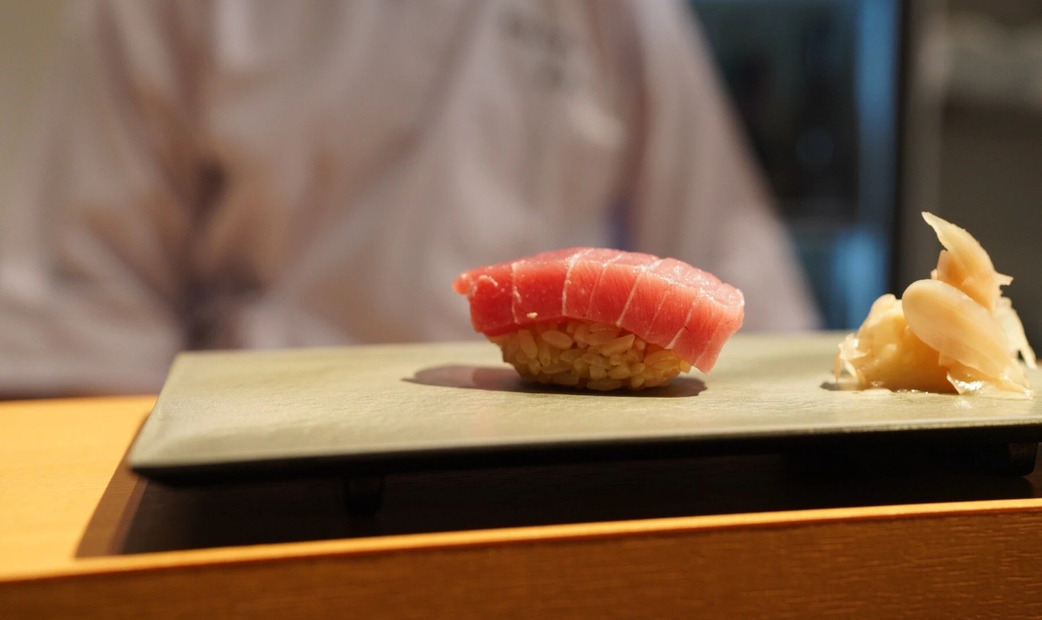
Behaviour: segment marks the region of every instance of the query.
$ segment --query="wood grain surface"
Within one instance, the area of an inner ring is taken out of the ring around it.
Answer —
[[[982,474],[951,455],[906,457],[872,454],[737,457],[450,472],[389,478],[383,511],[371,518],[347,517],[340,481],[327,479],[176,489],[139,481],[123,465],[124,452],[155,398],[133,397],[0,404],[0,618],[77,617],[85,618],[292,617],[685,617],[700,616],[813,617],[817,616],[1042,617],[1042,501],[1035,496],[1041,477],[1013,478]]]

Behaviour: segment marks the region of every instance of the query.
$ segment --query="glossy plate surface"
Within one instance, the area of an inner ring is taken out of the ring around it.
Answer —
[[[711,376],[680,376],[667,387],[633,393],[596,393],[549,389],[524,384],[500,359],[497,347],[486,342],[371,346],[255,352],[199,352],[179,355],[158,400],[129,453],[130,466],[138,473],[173,483],[290,475],[375,473],[486,465],[798,449],[808,443],[908,438],[942,441],[1031,442],[1042,439],[1042,402],[874,390],[862,392],[835,389],[830,370],[840,333],[794,336],[739,334],[727,344]],[[1042,387],[1042,373],[1032,371],[1032,384]]]

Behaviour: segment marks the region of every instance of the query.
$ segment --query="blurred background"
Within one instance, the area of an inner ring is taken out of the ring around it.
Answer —
[[[67,0],[0,0],[0,184],[8,183],[12,168],[11,164],[31,118],[33,104],[50,75],[59,42],[61,14]]]
[[[1042,1],[1024,0],[690,0],[701,20],[799,250],[829,328],[851,328],[860,323],[872,301],[884,291],[900,292],[909,282],[926,276],[936,263],[939,244],[918,213],[929,210],[970,230],[991,254],[998,270],[1016,277],[1007,291],[1024,322],[1030,341],[1042,339],[1042,251],[1038,244],[1042,222]]]
[[[1033,342],[1042,342],[1042,284],[1036,275],[1042,265],[1042,252],[1037,245],[1042,217],[1042,1],[1025,0],[688,0],[691,10],[699,16],[729,88],[797,245],[828,327],[842,329],[857,327],[876,297],[929,274],[940,247],[917,213],[930,210],[970,230],[991,254],[998,269],[1016,277],[1008,290]],[[54,56],[64,0],[0,0],[0,184],[8,182],[14,156]]]

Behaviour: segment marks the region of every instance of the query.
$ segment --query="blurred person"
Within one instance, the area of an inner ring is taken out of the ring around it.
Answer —
[[[741,287],[747,297],[747,329],[793,330],[817,327],[817,315],[762,180],[750,161],[696,26],[684,6],[671,1],[458,1],[362,0],[353,2],[232,0],[201,2],[99,0],[72,3],[60,76],[46,97],[13,191],[5,200],[0,259],[0,391],[7,395],[150,392],[160,388],[175,352],[188,348],[258,348],[473,338],[466,302],[450,289],[454,276],[466,269],[563,246],[608,245],[681,258]]]

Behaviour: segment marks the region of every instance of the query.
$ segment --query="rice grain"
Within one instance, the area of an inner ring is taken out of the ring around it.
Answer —
[[[692,367],[674,353],[659,346],[648,343],[634,334],[615,326],[576,320],[568,320],[563,322],[530,325],[510,333],[490,339],[501,347],[504,361],[512,364],[523,377],[541,383],[603,391],[625,388],[635,390],[663,385],[682,372],[687,372]]]

